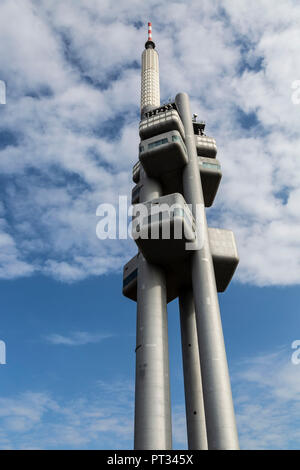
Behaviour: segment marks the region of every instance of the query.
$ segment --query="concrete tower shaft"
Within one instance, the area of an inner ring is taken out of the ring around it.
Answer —
[[[136,348],[135,423],[134,448],[143,450],[164,449],[172,449],[171,409],[170,396],[168,341],[166,283],[165,273],[163,269],[147,261],[140,251],[138,257],[137,296],[137,339]],[[148,37],[142,57],[141,94],[141,117],[147,111],[160,105],[158,53],[154,50],[155,45],[152,39],[152,30],[151,23],[148,23]],[[140,181],[142,185],[140,193],[140,201],[143,202],[152,200],[162,195],[162,190],[159,181],[148,177],[142,167],[140,173]]]
[[[141,109],[139,159],[133,170],[133,181],[137,184],[132,192],[132,204],[136,205],[133,216],[135,227],[132,232],[139,251],[137,255],[125,265],[123,279],[123,294],[137,302],[134,448],[141,450],[166,450],[172,448],[172,431],[168,340],[168,324],[167,303],[175,298],[179,298],[188,441],[189,449],[238,449],[238,441],[227,361],[217,292],[223,292],[229,283],[239,260],[232,232],[224,229],[207,228],[205,208],[212,205],[222,174],[220,165],[216,157],[217,150],[215,140],[204,134],[205,123],[192,118],[188,95],[184,93],[177,94],[175,101],[160,105],[159,74],[159,60],[152,37],[152,25],[148,22],[148,38],[142,56],[141,85]],[[171,227],[175,228],[176,220],[183,229],[178,237]],[[198,248],[190,250],[187,242],[198,240]],[[199,225],[203,231],[198,231]]]
[[[155,49],[155,44],[152,39],[151,23],[148,23],[148,40],[145,45],[145,48],[142,54],[141,84],[141,115],[152,108],[157,108],[160,104],[159,72],[159,65],[158,54]]]

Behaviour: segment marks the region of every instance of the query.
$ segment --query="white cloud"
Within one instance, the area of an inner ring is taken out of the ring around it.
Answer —
[[[109,394],[98,388],[97,395],[65,401],[54,399],[48,392],[26,392],[10,398],[0,396],[0,421],[2,430],[0,434],[0,449],[87,449],[91,448],[98,449],[132,448],[133,424],[133,413],[131,392],[123,388],[123,401],[119,401],[117,382],[116,387],[112,387]]]
[[[134,384],[129,380],[118,379],[110,382],[98,379],[94,392],[84,396],[62,399],[47,392],[28,391],[15,396],[0,396],[0,449],[27,449],[31,448],[52,449],[66,448],[71,449],[130,449],[133,445]],[[240,361],[234,365],[232,376],[232,384],[239,435],[241,449],[298,449],[300,440],[300,405],[299,390],[300,384],[299,365],[294,365],[290,359],[294,350],[283,348],[270,353],[266,353]],[[172,408],[173,445],[174,449],[183,449],[187,447],[185,413],[184,404],[177,404]]]
[[[300,381],[299,366],[294,365],[291,360],[292,350],[283,349],[256,357],[241,362],[238,368],[233,375],[233,387],[235,391],[235,405],[241,448],[248,449],[299,449],[300,435],[299,429],[300,417],[300,400],[299,395]]]
[[[282,348],[274,351],[265,353],[235,362],[232,369],[231,379],[240,446],[241,449],[263,449],[267,450],[274,449],[299,449],[300,437],[300,398],[299,394],[300,384],[300,365],[294,365],[291,360],[294,349]],[[176,448],[186,448],[186,422],[184,405],[176,405],[173,409],[172,419],[173,423],[173,436],[176,443]]]
[[[19,251],[13,238],[7,231],[7,225],[5,220],[0,218],[0,278],[11,279],[17,276],[28,276],[34,272],[34,266],[31,265],[22,260]]]
[[[97,343],[113,336],[110,334],[98,333],[92,333],[81,331],[76,331],[78,332],[73,332],[67,336],[66,335],[56,334],[56,333],[48,335],[46,338],[47,341],[53,344],[58,345],[76,346],[83,345],[91,343]]]
[[[185,405],[177,405],[172,407],[172,430],[173,448],[180,449],[184,449],[188,448],[187,439],[186,417],[185,410]]]
[[[27,392],[11,397],[0,396],[0,422],[1,426],[0,439],[0,449],[129,449],[133,449],[134,403],[134,383],[123,379],[117,379],[111,382],[99,380],[94,391],[87,396],[64,400],[46,392]],[[173,410],[172,418],[173,422],[173,445],[175,449],[186,448],[186,427],[184,410],[183,406],[177,405]]]
[[[269,1],[259,0],[254,4],[233,0],[223,1],[217,6],[206,0],[200,4],[193,0],[188,7],[181,1],[153,2],[141,5],[138,1],[112,3],[104,1],[71,2],[25,0],[21,6],[14,0],[4,0],[0,7],[0,29],[1,77],[7,83],[7,104],[1,107],[0,140],[1,216],[6,218],[4,234],[11,254],[0,257],[0,277],[9,278],[41,272],[63,281],[74,281],[120,268],[135,251],[134,242],[100,241],[95,236],[97,206],[102,202],[116,202],[119,194],[130,194],[131,165],[137,160],[139,88],[140,72],[138,66],[146,34],[146,27],[138,27],[151,18],[160,58],[162,98],[167,99],[180,91],[190,92],[193,110],[207,121],[207,131],[217,138],[223,177],[215,205],[217,211],[210,214],[213,224],[235,229],[241,260],[237,276],[242,281],[262,285],[299,283],[300,273],[298,225],[300,200],[299,107],[292,103],[292,82],[300,77],[298,42],[299,5],[291,0],[279,0],[272,7]],[[254,120],[252,128],[245,126],[249,112]]]

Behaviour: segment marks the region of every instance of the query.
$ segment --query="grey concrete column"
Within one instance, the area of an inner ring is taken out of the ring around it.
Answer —
[[[192,279],[197,325],[198,341],[201,364],[201,370],[206,422],[208,445],[208,449],[238,449],[238,440],[228,368],[223,335],[215,278],[209,243],[206,217],[204,208],[201,219],[203,239],[203,246],[192,254]],[[196,207],[204,206],[203,193],[199,174],[198,163],[188,94],[181,93],[176,96],[176,104],[185,129],[185,140],[190,162],[183,169],[183,184],[185,201],[192,205],[193,214],[196,215]]]
[[[207,442],[204,407],[200,364],[195,311],[192,288],[188,288],[181,292],[179,298],[180,316],[181,332],[182,350],[185,394],[186,414],[188,445],[189,450],[204,450],[208,449]]]
[[[139,252],[137,290],[137,326],[136,359],[135,411],[134,449],[172,449],[171,413],[169,373],[168,338],[167,313],[167,299],[165,274],[163,269],[147,262],[145,258]],[[161,195],[161,189],[158,182],[147,177],[141,167],[142,188],[140,194],[140,202],[152,199]]]

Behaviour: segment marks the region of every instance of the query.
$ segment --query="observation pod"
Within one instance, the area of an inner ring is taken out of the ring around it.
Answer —
[[[212,256],[217,288],[217,292],[224,292],[228,286],[234,274],[239,262],[239,256],[234,235],[231,230],[212,228],[208,228],[209,242]],[[180,291],[183,287],[191,285],[190,266],[190,261],[187,255],[187,260],[183,262],[175,263],[170,271],[167,271],[167,294],[168,302],[172,300],[178,296]],[[123,277],[123,295],[135,301],[137,297],[137,286],[138,254],[124,266]],[[159,264],[168,267],[163,256],[159,261]]]
[[[137,301],[137,290],[138,268],[140,253],[138,253],[124,266],[123,271],[123,295],[128,298],[134,301]],[[167,302],[171,302],[173,300],[178,297],[179,291],[181,286],[187,285],[188,279],[188,272],[189,266],[182,265],[181,273],[182,273],[182,269],[186,271],[186,276],[182,275],[179,285],[177,275],[173,271],[165,270],[166,277],[167,295]]]
[[[139,134],[141,139],[147,139],[163,133],[168,131],[175,130],[179,131],[182,138],[184,139],[185,135],[184,128],[178,113],[176,109],[174,109],[174,103],[170,103],[161,106],[150,111],[145,113],[145,117],[141,120],[139,127]]]
[[[198,157],[198,161],[201,179],[202,186],[204,195],[204,199],[205,207],[210,207],[213,203],[217,193],[222,176],[221,166],[218,160],[207,157]]]
[[[203,135],[195,135],[195,139],[197,154],[199,156],[206,157],[215,158],[217,154],[217,147],[216,142],[214,138]]]
[[[139,158],[148,176],[154,178],[158,178],[162,184],[163,194],[169,194],[177,191],[182,193],[182,182],[181,169],[188,163],[188,158],[185,143],[185,133],[183,125],[174,103],[169,103],[153,109],[145,113],[144,117],[140,123],[139,132],[141,139]],[[194,137],[199,161],[199,167],[203,189],[205,207],[210,207],[214,202],[222,176],[220,163],[215,159],[217,152],[217,146],[214,138],[204,135],[205,122],[193,122]],[[134,168],[134,182],[138,182],[139,174],[139,169],[137,163]],[[171,146],[171,139],[173,144],[177,140],[177,146]]]
[[[132,173],[132,178],[133,182],[138,183],[140,180],[140,163],[139,161],[133,166]]]
[[[168,151],[166,144],[161,142],[163,139],[156,141],[154,138],[154,143],[158,144],[155,152],[142,151],[140,155],[143,162],[143,167],[149,168],[149,176],[155,174],[157,178],[161,181],[163,189],[163,196],[172,192],[182,192],[182,183],[180,177],[180,170],[185,164],[186,155],[184,152],[184,143],[181,148],[177,148],[175,158],[173,153]],[[217,193],[222,176],[221,166],[219,160],[206,157],[198,157],[199,168],[204,195],[204,199],[205,207],[210,207],[213,203]],[[141,164],[139,160],[133,167],[133,181],[138,184],[132,189],[132,204],[140,203],[139,196],[142,185],[140,181],[140,168]],[[164,154],[163,156],[159,150],[161,145],[165,145]],[[152,156],[155,164],[152,167]],[[171,135],[177,131],[171,131]]]
[[[224,292],[229,284],[239,263],[239,258],[234,233],[230,230],[214,228],[208,228],[209,241],[215,273],[217,289],[218,292]]]
[[[123,269],[123,287],[122,291],[123,295],[135,301],[137,300],[137,287],[138,265],[138,254],[137,254],[129,261],[126,263]]]
[[[176,129],[171,131],[157,135],[142,141],[139,148],[139,158],[146,172],[149,177],[160,178],[164,172],[165,173],[181,169],[188,161],[188,157],[185,145],[180,134]]]
[[[139,203],[140,196],[140,192],[142,187],[142,183],[140,182],[134,186],[132,190],[131,199],[132,206],[133,205]]]
[[[196,225],[193,217],[181,193],[173,194],[154,199],[134,207],[134,214],[132,235],[141,252],[148,262],[161,265],[166,265],[175,259],[186,258],[190,253],[186,248],[186,244],[195,242],[196,238]]]

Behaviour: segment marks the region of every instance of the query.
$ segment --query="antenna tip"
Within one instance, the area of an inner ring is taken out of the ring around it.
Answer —
[[[152,41],[152,23],[150,22],[148,22],[148,41]]]
[[[155,44],[152,39],[152,23],[150,22],[148,22],[148,38],[146,43],[145,46],[146,49],[150,48],[154,49],[155,48]]]

